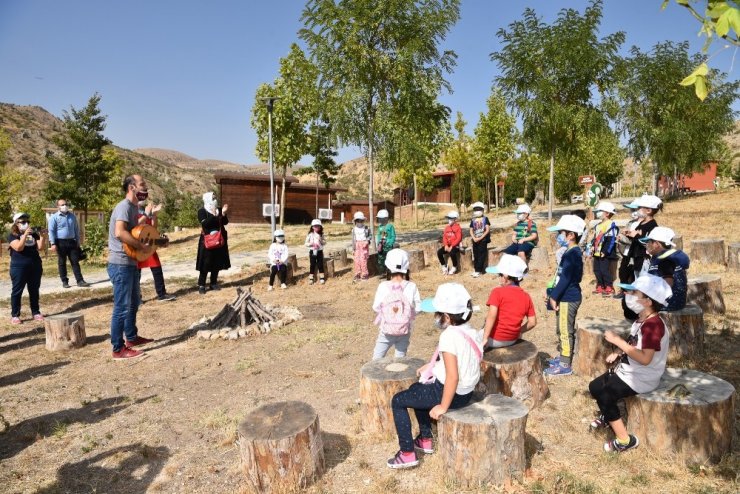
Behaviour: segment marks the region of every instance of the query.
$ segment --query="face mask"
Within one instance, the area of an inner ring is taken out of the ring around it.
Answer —
[[[279,243],[284,243],[285,239],[284,237],[276,237],[276,241]]]
[[[639,215],[637,211],[631,213],[631,218],[635,220],[639,219]]]
[[[599,219],[603,219],[604,215],[605,214],[601,211],[598,211],[596,214],[596,218]]]
[[[364,222],[362,221],[356,221],[356,223],[355,223],[357,227],[361,227],[360,228],[364,226]]]
[[[29,225],[28,223],[22,224],[24,223],[20,223],[19,226],[19,230],[20,232],[24,232],[28,229]]]
[[[138,191],[136,194],[137,200],[139,201],[143,201],[147,199],[148,197],[148,191],[144,190],[146,191]]]
[[[64,205],[59,207],[59,211],[62,213],[67,213],[68,211],[68,206],[66,205]]]
[[[314,228],[313,226],[313,232],[315,233],[319,233],[320,227],[315,226]]]
[[[526,215],[524,214],[517,214],[517,220],[522,221],[526,219]]]
[[[444,321],[444,316],[438,316],[440,317],[435,317],[434,322],[436,328],[440,330],[442,330],[446,329],[449,325],[450,324],[446,322],[442,322]]]
[[[567,247],[568,245],[568,241],[566,237],[566,236],[565,232],[561,233],[557,236],[557,242],[559,246],[563,247]]]
[[[628,308],[634,312],[638,314],[645,309],[644,305],[639,301],[636,295],[632,294],[625,294],[625,302]]]
[[[450,225],[454,224],[455,220],[453,219],[448,219],[448,224]]]
[[[481,218],[483,215],[483,211],[475,211],[473,214],[473,216],[477,218]]]
[[[642,219],[647,217],[647,214],[641,211],[638,211],[636,212],[637,218]]]

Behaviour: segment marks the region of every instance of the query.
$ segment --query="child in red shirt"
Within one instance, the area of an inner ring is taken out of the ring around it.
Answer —
[[[485,323],[483,340],[488,348],[497,348],[510,346],[517,342],[521,334],[532,329],[536,326],[536,317],[532,300],[529,294],[518,285],[521,280],[527,267],[525,261],[516,255],[503,254],[497,266],[488,268],[486,272],[499,275],[499,286],[492,290],[487,303],[489,308]]]
[[[459,271],[459,255],[460,253],[459,246],[462,240],[462,230],[460,226],[457,222],[459,215],[456,211],[450,211],[446,216],[448,223],[444,230],[442,238],[442,246],[437,252],[443,275],[453,274]],[[449,258],[452,258],[453,266],[450,268],[447,267]]]

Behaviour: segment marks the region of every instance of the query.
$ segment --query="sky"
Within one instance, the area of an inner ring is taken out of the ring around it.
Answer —
[[[276,79],[280,58],[288,54],[290,44],[298,41],[304,0],[109,0],[0,0],[0,102],[41,106],[58,117],[72,106],[80,109],[96,91],[102,97],[100,108],[107,117],[106,135],[116,145],[130,149],[153,147],[177,150],[199,159],[218,159],[244,164],[260,163],[255,154],[256,135],[249,122],[257,85]],[[584,9],[586,0],[462,0],[460,20],[452,29],[440,48],[454,50],[458,56],[456,70],[447,76],[454,92],[440,97],[454,115],[461,110],[472,134],[498,72],[489,55],[500,48],[495,32],[519,18],[526,7],[532,7],[545,22],[553,22],[560,8]],[[605,0],[600,36],[622,30],[627,34],[622,50],[625,55],[633,44],[646,51],[659,42],[688,40],[694,52],[699,52],[705,40],[696,36],[700,25],[683,9],[673,3],[665,10],[660,10],[662,0]],[[737,79],[738,71],[733,66],[736,49],[717,50],[722,46],[716,43],[709,52],[719,51],[709,65],[729,73],[729,79]],[[340,149],[339,162],[361,155],[357,148]]]

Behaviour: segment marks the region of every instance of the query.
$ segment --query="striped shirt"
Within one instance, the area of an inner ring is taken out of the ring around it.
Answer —
[[[537,227],[535,222],[531,220],[524,220],[517,222],[513,229],[516,235],[516,239],[519,240],[532,235],[532,234],[537,233]],[[526,242],[536,246],[536,241],[529,241]]]

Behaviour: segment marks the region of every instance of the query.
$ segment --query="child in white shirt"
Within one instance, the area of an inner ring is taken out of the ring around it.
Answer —
[[[310,285],[314,284],[314,273],[318,268],[319,274],[319,280],[320,284],[325,284],[324,269],[324,261],[323,248],[326,243],[323,233],[323,227],[320,219],[315,219],[311,222],[311,226],[306,238],[304,245],[309,248],[309,257],[310,261],[309,280]]]
[[[409,268],[409,261],[407,252],[401,249],[391,249],[386,256],[385,262],[387,281],[381,282],[377,289],[373,305],[373,309],[377,314],[375,322],[380,328],[373,355],[373,360],[385,357],[391,346],[395,346],[395,358],[406,356],[411,334],[413,322],[416,315],[421,309],[421,298],[416,284],[410,281]]]
[[[270,277],[268,291],[272,291],[276,275],[279,277],[281,284],[281,289],[286,289],[287,266],[286,264],[288,257],[288,248],[285,244],[285,235],[283,230],[277,229],[274,233],[274,239],[268,251],[268,261],[270,264]]]
[[[369,229],[364,223],[366,218],[362,212],[358,210],[353,217],[354,225],[352,232],[352,245],[354,252],[354,268],[355,274],[354,281],[367,281],[369,276],[368,268],[369,250],[369,246],[371,238]]]

